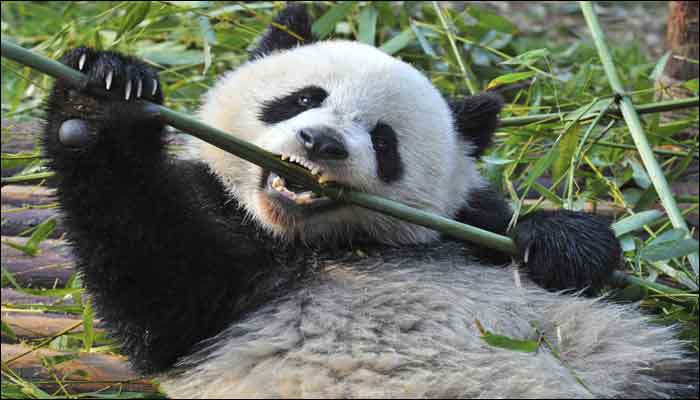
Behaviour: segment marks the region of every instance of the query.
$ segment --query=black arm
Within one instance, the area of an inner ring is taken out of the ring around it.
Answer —
[[[592,214],[563,210],[539,210],[526,216],[508,233],[507,228],[512,216],[512,211],[500,193],[489,186],[470,193],[467,207],[463,208],[456,217],[458,221],[500,234],[508,234],[516,243],[519,253],[518,258],[533,281],[546,288],[555,290],[568,289],[586,289],[586,294],[595,294],[608,282],[612,273],[621,263],[621,249],[608,221],[604,218]],[[495,263],[507,263],[510,256],[488,249],[476,248],[474,255],[481,259]]]
[[[99,314],[108,324],[137,368],[147,373],[165,369],[198,342],[219,332],[236,316],[263,300],[290,276],[295,263],[283,260],[283,251],[252,226],[243,222],[243,217],[218,180],[203,164],[172,160],[164,149],[162,123],[140,113],[140,98],[162,103],[162,94],[156,73],[140,61],[111,52],[96,52],[86,48],[77,48],[66,54],[61,61],[88,74],[91,84],[110,89],[111,98],[92,97],[57,81],[48,100],[44,144],[45,154],[58,177],[58,193],[70,240],[75,248],[79,268]]]

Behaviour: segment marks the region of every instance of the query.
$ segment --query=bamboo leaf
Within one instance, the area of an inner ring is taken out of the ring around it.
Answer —
[[[25,246],[32,255],[35,255],[39,253],[39,249],[38,247],[39,243],[47,238],[56,227],[56,218],[49,218],[36,227],[34,231],[31,236],[26,243]]]
[[[495,87],[524,80],[529,78],[535,75],[537,73],[534,71],[527,71],[525,72],[519,72],[502,75],[496,78],[489,82],[486,89],[491,89]]]
[[[620,237],[627,233],[640,229],[644,226],[657,221],[665,215],[662,212],[657,210],[647,210],[622,219],[613,224],[612,228],[616,236]]]
[[[16,335],[9,325],[6,324],[5,321],[0,320],[0,325],[2,333],[6,335],[9,339],[13,341],[17,341],[17,337]]]
[[[41,357],[41,361],[43,366],[49,369],[66,362],[79,358],[79,353],[73,353],[71,354],[65,354],[53,356],[47,356]]]
[[[151,3],[150,1],[139,1],[137,2],[129,2],[127,5],[127,13],[123,20],[123,22],[116,36],[116,41],[125,33],[130,31],[145,19],[150,9]]]
[[[668,241],[661,243],[650,245],[641,250],[641,258],[650,262],[666,260],[679,257],[687,256],[698,252],[698,241],[689,238],[675,241]]]
[[[351,11],[357,1],[344,1],[338,3],[332,7],[320,18],[312,25],[312,31],[315,36],[322,39],[334,32],[337,23],[343,20]]]
[[[567,132],[559,143],[557,149],[557,156],[552,165],[552,178],[554,182],[560,182],[560,180],[570,167],[571,165],[571,161],[576,151],[579,140],[580,125],[575,125]]]
[[[508,65],[531,65],[540,59],[546,57],[551,53],[547,48],[542,48],[528,51],[517,56],[502,62],[499,64]]]
[[[91,302],[89,299],[85,303],[82,316],[83,330],[83,338],[84,350],[89,352],[92,347],[95,338],[94,321],[94,313],[92,309]]]
[[[412,30],[416,37],[424,53],[433,58],[438,58],[437,54],[428,40],[427,40],[420,27],[416,25],[414,21],[411,21],[410,25]]]
[[[380,49],[387,53],[387,54],[392,55],[398,52],[407,46],[413,41],[415,37],[412,29],[408,28],[381,46]]]
[[[372,6],[369,6],[362,9],[358,19],[358,33],[357,40],[363,43],[373,46],[375,45],[376,28],[378,15],[378,11]]]
[[[669,50],[660,58],[652,72],[649,77],[650,79],[655,81],[659,79],[662,75],[664,71],[672,52]]]
[[[468,14],[475,19],[484,27],[508,34],[513,34],[517,32],[517,27],[507,19],[499,15],[479,7],[470,6],[467,10]]]
[[[482,340],[491,346],[510,350],[531,353],[536,352],[539,347],[539,342],[534,340],[524,340],[511,338],[503,335],[495,334],[483,328],[479,320],[475,320],[478,330],[480,331]]]

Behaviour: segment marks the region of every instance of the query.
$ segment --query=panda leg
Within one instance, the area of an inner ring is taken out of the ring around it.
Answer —
[[[284,268],[275,269],[274,255],[281,252],[242,222],[242,215],[229,200],[217,178],[202,164],[174,161],[166,154],[163,141],[163,124],[141,113],[141,99],[162,103],[162,93],[156,72],[142,62],[113,52],[100,52],[82,46],[68,52],[61,61],[87,74],[91,85],[107,90],[111,95],[101,99],[57,81],[48,100],[46,125],[43,138],[45,155],[58,178],[58,193],[69,235],[77,257],[77,265],[100,316],[106,321],[135,366],[146,373],[166,369],[179,357],[191,350],[194,344],[219,332],[233,318],[261,301],[279,285]]]

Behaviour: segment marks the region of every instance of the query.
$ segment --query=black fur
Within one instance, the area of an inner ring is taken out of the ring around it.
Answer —
[[[203,164],[174,161],[166,156],[163,145],[163,126],[159,121],[134,118],[137,101],[94,99],[57,81],[46,104],[48,117],[43,138],[45,155],[58,176],[58,194],[64,213],[68,236],[76,251],[78,266],[99,313],[123,345],[123,350],[141,372],[163,371],[199,341],[214,335],[241,314],[283,291],[285,283],[295,278],[303,264],[252,225],[245,222],[235,203],[226,195],[220,182]],[[103,86],[105,70],[115,68],[115,78],[132,74],[157,77],[156,73],[141,62],[113,53],[98,53],[79,47],[63,57],[64,63],[75,67],[81,54],[90,54],[84,69],[93,84]],[[78,118],[87,121],[96,133],[95,141],[78,149],[66,147],[58,140],[58,130],[65,120]],[[113,83],[112,90],[124,93],[123,78]],[[159,91],[154,101],[160,102],[162,98]]]
[[[483,93],[478,95],[466,97],[458,100],[453,100],[449,102],[455,122],[456,128],[462,137],[468,141],[473,145],[471,156],[478,157],[491,145],[493,134],[498,124],[498,114],[503,106],[503,101],[499,94],[493,93]]]
[[[398,139],[396,134],[391,126],[381,122],[379,122],[371,132],[371,138],[375,154],[377,166],[377,173],[380,179],[386,183],[390,183],[400,179],[403,175],[404,168],[398,148]]]
[[[503,235],[506,234],[512,211],[501,193],[491,186],[488,186],[480,189],[471,191],[468,198],[467,203],[455,216],[455,220],[467,224],[492,232]],[[510,259],[509,255],[476,245],[471,248],[471,254],[481,260],[496,264],[506,264]]]
[[[285,27],[287,31],[281,29],[273,24],[265,32],[261,38],[257,46],[251,53],[251,59],[256,59],[261,58],[275,51],[287,49],[306,44],[312,43],[316,40],[311,31],[312,23],[305,6],[301,4],[295,4],[290,2],[277,16],[274,20],[275,24]],[[298,37],[291,35],[288,31],[294,32]]]
[[[550,211],[542,210],[531,214],[518,223],[511,235],[515,242],[524,260],[524,265],[533,281],[546,288],[555,289],[564,289],[571,288],[582,289],[587,288],[589,294],[595,294],[610,278],[612,273],[621,263],[621,249],[619,243],[606,219],[596,215],[565,210]]]
[[[319,107],[328,95],[327,91],[317,86],[309,86],[297,90],[287,95],[264,102],[258,116],[259,120],[268,124],[273,124],[288,120],[307,110]],[[300,102],[302,98],[308,99],[307,103]]]

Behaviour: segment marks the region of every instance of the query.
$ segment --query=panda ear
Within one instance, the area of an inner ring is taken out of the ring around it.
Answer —
[[[289,3],[276,17],[260,39],[257,46],[251,53],[251,60],[261,58],[277,50],[289,49],[298,46],[316,41],[311,31],[312,21],[304,5],[292,3]]]
[[[493,93],[483,93],[478,95],[465,97],[460,99],[453,99],[448,102],[450,106],[453,114],[456,128],[461,137],[470,143],[473,147],[471,156],[478,157],[482,155],[486,148],[488,148],[492,142],[493,134],[498,124],[498,114],[503,106],[503,100],[500,95]]]

